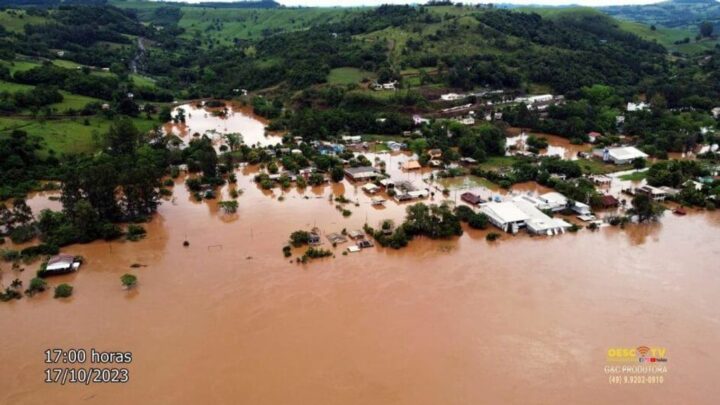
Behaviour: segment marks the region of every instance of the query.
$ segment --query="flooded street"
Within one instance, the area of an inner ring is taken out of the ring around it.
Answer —
[[[101,242],[65,247],[62,252],[81,255],[87,260],[78,273],[49,279],[51,286],[65,281],[76,287],[72,299],[54,300],[51,292],[0,305],[0,327],[3,336],[0,361],[0,404],[64,403],[123,404],[131,403],[356,404],[590,403],[713,403],[720,392],[715,382],[720,373],[718,292],[720,288],[720,213],[691,213],[683,218],[667,213],[658,224],[582,231],[553,238],[505,235],[496,243],[485,242],[486,231],[467,230],[462,237],[445,241],[415,240],[404,250],[375,248],[342,256],[349,243],[336,246],[334,258],[319,259],[302,266],[283,257],[282,249],[292,231],[320,227],[324,248],[332,249],[325,234],[375,225],[387,217],[400,222],[408,205],[388,201],[385,207],[372,207],[370,197],[349,181],[314,188],[264,191],[251,182],[257,166],[238,169],[238,184],[221,188],[222,201],[233,186],[242,191],[237,214],[224,215],[215,201],[195,202],[178,177],[172,197],[164,201],[153,221],[145,225],[149,236],[138,242]],[[132,351],[128,384],[44,384],[44,350],[56,347]],[[611,385],[603,369],[609,347],[667,346],[668,370],[662,385]],[[424,174],[399,170],[407,154],[366,154],[370,160],[383,159],[392,176],[418,183]],[[2,262],[2,285],[19,276],[27,284],[40,263],[35,263],[19,274]],[[138,275],[139,285],[134,291],[123,291],[118,277],[129,272]],[[344,218],[329,196],[345,194],[352,215]],[[58,205],[41,194],[28,202],[34,208]],[[516,192],[546,192],[535,183],[516,185]],[[304,252],[295,248],[293,258]]]

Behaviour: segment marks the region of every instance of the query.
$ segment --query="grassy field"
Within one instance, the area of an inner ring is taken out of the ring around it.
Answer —
[[[138,86],[151,87],[155,87],[155,80],[147,76],[145,76],[138,74],[130,74],[130,77],[133,83]]]
[[[583,170],[587,174],[603,174],[632,169],[631,165],[619,165],[609,164],[605,163],[598,159],[582,159],[577,161]]]
[[[502,169],[511,167],[517,160],[517,158],[512,156],[494,156],[489,158],[484,162],[480,164],[479,163],[479,167],[485,170],[495,169]]]
[[[34,86],[4,81],[0,81],[0,91],[14,92],[21,91],[26,91],[32,89]]]
[[[61,102],[50,105],[56,112],[61,113],[69,109],[79,110],[86,106],[89,103],[102,101],[98,99],[75,94],[64,91],[59,91],[63,96],[63,101]],[[6,91],[10,92],[25,91],[31,90],[35,86],[3,81],[0,81],[0,91]]]
[[[327,79],[328,83],[333,84],[347,84],[360,83],[363,79],[368,78],[374,77],[374,74],[357,68],[347,67],[332,69],[329,74]]]
[[[694,41],[697,34],[697,28],[669,28],[658,25],[656,29],[652,30],[649,24],[620,19],[616,19],[619,28],[626,31],[633,33],[646,40],[654,41],[664,46],[670,51],[676,51],[689,54],[698,53],[706,50],[713,49],[716,44],[720,42],[718,39],[709,40],[705,39],[700,42]],[[543,17],[552,19],[570,15],[587,15],[602,14],[602,12],[596,9],[585,7],[522,7],[517,10],[526,12],[537,13]],[[690,38],[690,42],[686,44],[680,44],[676,45],[675,42],[684,40],[686,38]]]
[[[57,120],[36,120],[0,117],[0,137],[5,136],[15,129],[20,129],[25,131],[30,135],[42,137],[44,147],[39,155],[46,155],[50,149],[58,154],[91,153],[98,149],[96,137],[108,131],[111,121],[98,117],[87,117],[88,125],[84,124],[85,118],[79,117]],[[154,120],[149,120],[142,118],[133,119],[136,127],[142,131],[148,131],[158,123]]]
[[[720,42],[718,39],[704,39],[698,42],[694,39],[697,33],[690,30],[660,27],[653,31],[650,26],[640,23],[622,20],[619,20],[619,25],[622,29],[633,33],[646,40],[655,41],[664,46],[669,50],[692,54],[701,52],[712,49]],[[690,42],[676,45],[675,42],[684,40],[686,38],[690,38]]]
[[[7,31],[16,32],[23,32],[25,24],[41,24],[45,22],[45,18],[37,16],[30,16],[23,10],[6,10],[4,11],[0,11],[0,23]]]
[[[92,102],[101,102],[102,100],[90,97],[75,94],[64,91],[60,91],[63,96],[63,101],[59,103],[53,104],[50,106],[58,112],[62,113],[69,109],[77,110],[81,110],[88,104]]]
[[[640,172],[636,172],[620,176],[619,178],[622,180],[627,181],[640,181],[644,180],[647,176],[647,171],[644,171]]]
[[[232,9],[224,8],[220,9],[195,7],[182,7],[183,15],[178,25],[186,30],[185,36],[189,38],[202,35],[224,44],[231,44],[236,39],[259,39],[275,33],[301,30],[315,24],[337,21],[347,14],[353,12],[353,9],[343,8],[258,9]]]

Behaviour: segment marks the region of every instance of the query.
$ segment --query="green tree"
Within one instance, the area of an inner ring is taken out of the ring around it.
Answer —
[[[663,214],[664,209],[661,205],[654,201],[646,194],[638,194],[632,200],[632,213],[638,216],[639,223],[640,222],[655,220]]]
[[[139,144],[140,138],[140,133],[134,125],[131,119],[126,117],[122,117],[115,120],[110,127],[107,136],[107,145],[110,151],[114,155],[133,154]]]
[[[137,278],[135,275],[127,273],[127,274],[122,275],[120,278],[122,284],[126,289],[130,289],[136,286],[137,284]]]
[[[714,25],[711,22],[707,21],[703,21],[700,25],[700,34],[704,37],[711,37],[713,33],[714,29]]]

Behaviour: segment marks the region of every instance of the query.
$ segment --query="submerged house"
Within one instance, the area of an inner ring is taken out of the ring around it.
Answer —
[[[647,158],[648,155],[636,148],[631,146],[625,146],[623,147],[616,147],[601,149],[597,149],[593,152],[596,156],[601,157],[604,162],[610,162],[619,165],[629,164],[634,160],[640,158]]]
[[[40,276],[44,276],[64,274],[76,271],[78,270],[81,264],[81,260],[75,256],[67,254],[60,254],[50,258],[44,268],[39,274]]]
[[[461,199],[469,204],[473,205],[477,205],[483,203],[484,201],[480,196],[470,192],[466,192],[461,195]]]
[[[635,193],[639,195],[645,195],[649,196],[652,200],[657,201],[664,201],[668,195],[666,191],[649,185],[646,185],[635,189]]]
[[[362,186],[363,191],[364,191],[370,194],[374,194],[379,191],[380,191],[380,187],[372,183],[369,183]]]
[[[362,166],[358,167],[349,167],[345,169],[345,175],[352,181],[364,181],[377,178],[379,174],[376,169],[370,166]]]
[[[420,163],[416,160],[409,160],[403,164],[402,165],[402,169],[405,170],[417,170],[421,168],[421,167]]]

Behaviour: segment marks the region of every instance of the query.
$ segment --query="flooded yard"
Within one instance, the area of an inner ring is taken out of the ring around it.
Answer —
[[[711,403],[719,392],[714,381],[720,373],[718,296],[720,289],[720,213],[692,213],[684,217],[666,215],[659,224],[582,231],[553,238],[505,235],[496,243],[485,242],[486,232],[467,229],[462,237],[439,242],[418,238],[403,250],[376,248],[342,256],[349,243],[332,247],[326,238],[327,233],[353,230],[389,218],[401,222],[407,205],[388,202],[385,207],[372,207],[369,195],[349,181],[317,187],[263,190],[251,181],[257,166],[238,168],[238,185],[221,187],[218,200],[227,198],[230,186],[241,190],[237,214],[225,215],[215,201],[196,202],[178,177],[173,192],[147,227],[148,237],[138,242],[96,242],[63,248],[63,252],[82,256],[87,260],[79,272],[50,279],[51,286],[65,281],[75,286],[75,296],[65,301],[53,300],[51,292],[0,305],[0,328],[3,332],[0,362],[0,403],[35,404],[45,402],[111,404],[141,403],[358,404],[575,403],[647,402],[662,403]],[[128,384],[44,384],[43,351],[55,347],[132,351]],[[668,372],[662,385],[613,386],[603,370],[609,347],[644,345],[668,347]],[[336,256],[301,265],[283,257],[281,250],[293,230],[320,228],[324,248],[332,249]],[[400,169],[408,154],[366,154],[370,160],[381,159],[392,175],[421,183],[425,174]],[[17,276],[27,283],[39,264],[35,263],[19,274],[1,263],[3,286]],[[139,276],[138,288],[129,292],[122,289],[119,277],[128,271]],[[344,205],[353,215],[343,218],[331,196],[344,194],[351,202]],[[30,199],[32,208],[58,208],[45,194]],[[534,183],[514,186],[513,192],[546,192]],[[439,202],[443,195],[438,194],[426,202]]]
[[[592,149],[591,145],[585,144],[577,145],[573,144],[566,138],[551,134],[533,133],[529,133],[521,132],[519,128],[510,128],[510,131],[513,135],[506,138],[506,146],[515,148],[515,150],[523,152],[527,150],[527,138],[532,135],[538,138],[545,138],[548,143],[548,147],[539,151],[539,156],[554,156],[569,160],[578,160],[578,153],[591,153]]]

